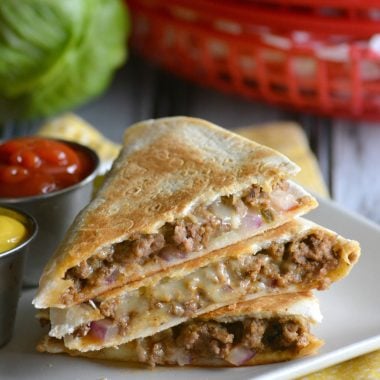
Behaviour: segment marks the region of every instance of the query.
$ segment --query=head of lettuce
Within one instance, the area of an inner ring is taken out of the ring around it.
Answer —
[[[0,122],[41,117],[74,107],[101,93],[108,84],[115,69],[124,62],[126,55],[126,40],[129,28],[127,10],[122,0],[0,0]]]

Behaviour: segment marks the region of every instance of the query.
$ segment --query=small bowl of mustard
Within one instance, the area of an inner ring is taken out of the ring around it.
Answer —
[[[0,207],[0,304],[0,347],[6,344],[12,336],[18,301],[22,284],[26,256],[31,243],[37,234],[37,223],[33,217],[23,212],[6,207]]]
[[[0,142],[0,205],[8,206],[31,214],[37,221],[39,228],[38,235],[31,245],[27,260],[24,277],[24,286],[37,286],[44,267],[52,255],[76,216],[90,201],[93,189],[92,182],[96,176],[99,164],[99,158],[94,151],[80,144],[72,142],[35,136],[26,136]]]

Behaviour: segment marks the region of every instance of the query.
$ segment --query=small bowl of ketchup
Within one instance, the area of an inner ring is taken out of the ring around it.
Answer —
[[[92,192],[92,183],[96,175],[99,164],[99,158],[93,150],[77,143],[40,137],[31,136],[11,139],[0,143],[0,204],[11,206],[33,215],[37,221],[39,228],[38,235],[31,244],[25,267],[24,284],[28,286],[37,286],[43,268],[63,237],[67,229],[81,209],[87,205],[90,200]]]

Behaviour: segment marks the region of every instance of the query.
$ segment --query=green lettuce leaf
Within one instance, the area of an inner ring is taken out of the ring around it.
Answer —
[[[114,70],[124,62],[127,53],[126,40],[129,30],[129,22],[127,10],[123,2],[118,0],[0,0],[0,121],[25,119],[49,115],[74,107],[101,93],[110,82]]]

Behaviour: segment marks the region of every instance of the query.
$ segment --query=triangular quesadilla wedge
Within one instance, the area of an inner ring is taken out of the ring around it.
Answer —
[[[146,363],[150,365],[184,365],[227,366],[250,365],[269,363],[292,359],[315,353],[322,343],[310,333],[310,323],[321,322],[321,316],[317,299],[310,293],[292,293],[261,297],[250,301],[227,306],[201,316],[148,337],[135,340],[117,347],[105,348],[99,351],[85,352],[70,350],[65,347],[61,340],[46,336],[38,346],[38,351],[56,353],[65,352],[74,356],[83,356],[92,358]],[[99,329],[96,334],[103,334]]]
[[[82,351],[97,350],[104,347],[116,346],[138,338],[149,336],[200,315],[230,304],[280,292],[296,292],[314,289],[325,289],[333,282],[347,275],[361,253],[357,242],[345,239],[333,232],[304,219],[297,219],[258,236],[214,252],[207,256],[180,265],[135,283],[104,293],[90,301],[64,309],[50,308],[51,329],[49,335],[58,339],[63,338],[66,348]],[[101,336],[97,335],[97,331],[104,331]]]
[[[300,187],[289,182],[287,178],[297,173],[299,168],[281,154],[200,119],[184,117],[174,117],[141,122],[127,129],[124,140],[124,148],[95,198],[84,211],[79,214],[56,253],[48,263],[41,278],[39,291],[34,303],[37,308],[56,307],[62,308],[88,300],[106,291],[146,277],[181,263],[201,257],[209,252],[237,242],[279,225],[316,207],[317,202]]]
[[[59,353],[64,352],[74,356],[83,356],[91,358],[144,363],[152,366],[156,365],[221,366],[247,366],[271,363],[293,359],[316,353],[322,342],[310,333],[310,324],[320,322],[322,318],[317,299],[310,293],[289,293],[257,298],[253,300],[224,307],[148,337],[135,340],[117,347],[104,348],[98,351],[83,352],[67,349],[61,340],[45,336],[36,349],[42,352]]]

